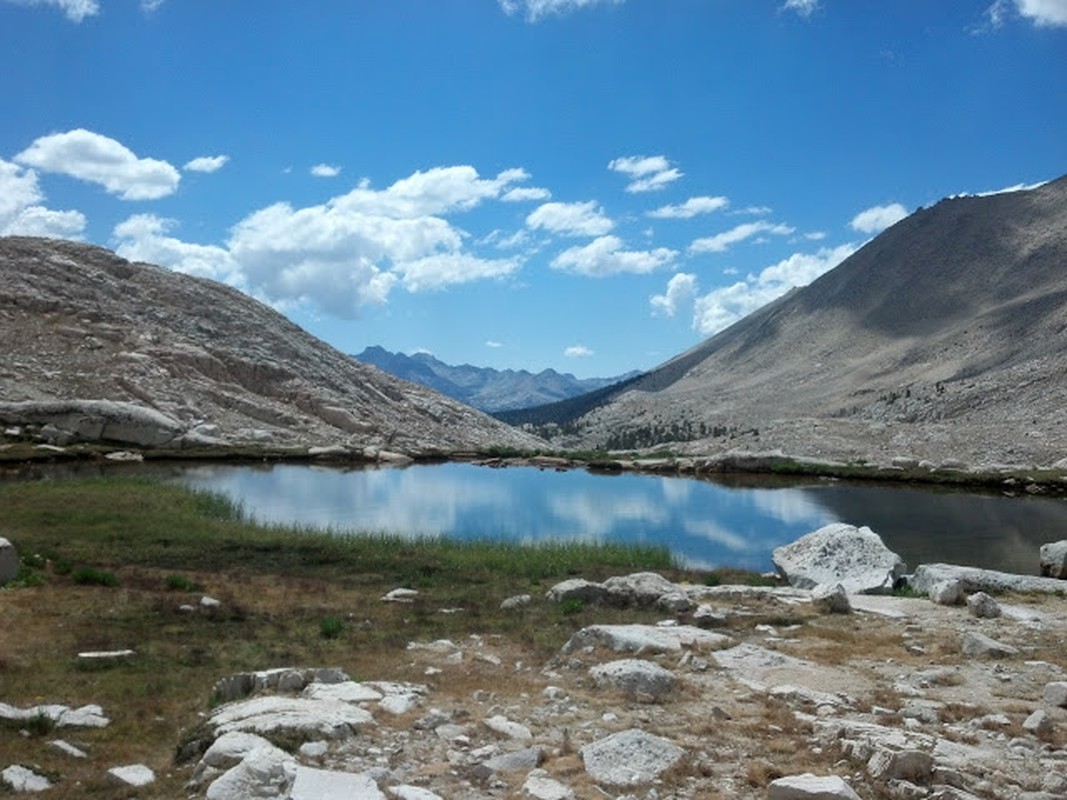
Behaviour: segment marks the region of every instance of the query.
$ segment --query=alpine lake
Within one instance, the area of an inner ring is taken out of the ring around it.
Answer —
[[[664,545],[682,566],[697,569],[731,567],[760,572],[773,570],[772,550],[826,524],[838,522],[870,526],[912,569],[922,563],[943,562],[1036,575],[1040,544],[1067,538],[1067,498],[954,490],[913,485],[821,479],[789,480],[747,476],[723,481],[636,473],[605,474],[579,469],[560,470],[527,466],[495,468],[461,461],[407,466],[347,468],[288,463],[238,464],[147,464],[137,467],[167,480],[223,494],[240,504],[248,517],[265,524],[295,524],[306,528],[469,539],[500,539],[530,543],[554,539],[627,542]]]

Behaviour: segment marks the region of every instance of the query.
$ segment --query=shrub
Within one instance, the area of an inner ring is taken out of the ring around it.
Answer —
[[[72,580],[79,585],[93,585],[109,587],[115,587],[119,585],[118,577],[113,573],[90,567],[80,567],[72,572]]]
[[[180,574],[170,574],[165,578],[166,589],[170,591],[195,592],[201,591],[202,587],[194,581]]]
[[[330,639],[337,638],[343,630],[344,626],[343,621],[336,617],[330,616],[324,618],[320,621],[319,628],[320,634],[323,638]]]

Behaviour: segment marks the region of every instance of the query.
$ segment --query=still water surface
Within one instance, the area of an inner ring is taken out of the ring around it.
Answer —
[[[1036,574],[1040,544],[1067,537],[1067,501],[1055,498],[1015,497],[824,481],[798,486],[727,486],[703,480],[630,474],[603,475],[577,470],[562,472],[525,467],[496,469],[461,463],[379,469],[344,469],[297,465],[215,465],[180,467],[174,477],[184,484],[221,492],[242,504],[248,515],[263,523],[294,523],[322,528],[536,542],[555,538],[663,544],[688,567],[732,566],[761,571],[772,569],[771,550],[829,522],[841,521],[873,528],[910,566],[937,561]]]

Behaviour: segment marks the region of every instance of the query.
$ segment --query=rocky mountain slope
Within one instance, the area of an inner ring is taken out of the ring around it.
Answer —
[[[569,400],[571,412],[556,416],[557,441],[588,447],[629,447],[685,442],[692,451],[709,452],[735,446],[777,448],[804,455],[873,460],[902,455],[976,463],[1051,464],[1067,455],[1067,420],[1062,413],[1067,381],[1067,177],[1031,190],[947,199],[903,219],[808,287],[796,290],[615,392],[604,392],[586,407]]]
[[[427,353],[404,354],[391,352],[379,346],[371,346],[353,357],[402,379],[416,382],[484,411],[492,412],[533,407],[573,397],[611,385],[637,373],[614,378],[580,379],[569,373],[560,373],[553,369],[547,369],[535,374],[525,370],[500,370],[469,365],[450,365]]]
[[[98,439],[137,445],[199,446],[215,444],[251,444],[292,447],[341,446],[358,452],[367,448],[418,454],[497,446],[530,447],[536,440],[458,402],[358,363],[303,331],[273,310],[231,288],[150,265],[130,263],[103,248],[58,240],[0,237],[0,423],[41,432],[56,443]]]

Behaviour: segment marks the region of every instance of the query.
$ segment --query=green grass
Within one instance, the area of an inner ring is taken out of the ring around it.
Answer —
[[[106,570],[116,565],[152,567],[165,570],[283,572],[293,575],[336,575],[371,574],[418,588],[445,581],[451,584],[476,584],[492,580],[525,583],[595,571],[603,575],[647,569],[669,570],[675,567],[666,548],[558,541],[530,546],[501,541],[465,541],[441,538],[411,538],[384,533],[324,532],[296,527],[269,527],[248,522],[241,508],[220,495],[142,478],[121,477],[53,482],[0,484],[0,518],[7,536],[24,552],[56,552],[66,561]]]

